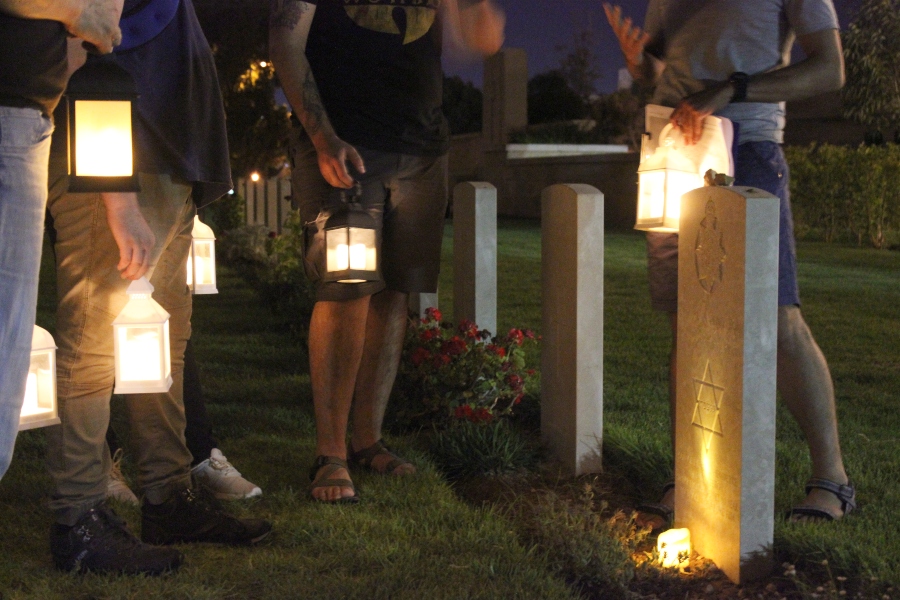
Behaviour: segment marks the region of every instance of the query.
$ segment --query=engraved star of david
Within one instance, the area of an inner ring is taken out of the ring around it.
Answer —
[[[724,387],[715,384],[708,359],[701,379],[693,378],[694,394],[696,401],[691,424],[701,429],[703,433],[705,444],[705,450],[709,450],[713,434],[723,436],[720,414],[720,410]]]

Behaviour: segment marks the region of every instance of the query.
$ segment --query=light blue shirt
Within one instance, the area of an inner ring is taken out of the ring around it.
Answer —
[[[654,92],[653,103],[668,106],[676,106],[681,99],[706,87],[705,83],[726,81],[732,73],[740,71],[752,75],[784,67],[790,63],[790,52],[796,36],[839,28],[837,17],[831,0],[650,0],[644,28],[651,37],[647,52],[663,60],[665,65]],[[742,102],[729,105],[716,114],[730,119],[740,125],[740,142],[759,141],[782,142],[785,119],[784,103],[758,103]]]

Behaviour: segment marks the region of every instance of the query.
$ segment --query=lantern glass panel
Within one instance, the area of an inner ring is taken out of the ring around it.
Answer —
[[[132,142],[131,135],[131,101],[119,101],[75,100],[75,135],[76,155],[75,176],[89,176],[112,177],[131,176],[133,172]]]
[[[703,186],[703,180],[701,176],[695,173],[672,170],[668,170],[666,178],[666,190],[665,217],[667,227],[671,222],[671,226],[677,228],[680,216],[681,197],[688,192]]]
[[[349,267],[349,228],[345,227],[326,231],[326,270],[330,272],[346,271]]]
[[[641,220],[652,219],[662,219],[665,213],[666,189],[666,174],[664,170],[655,170],[641,173],[639,180],[640,187],[638,208],[639,212],[638,218]]]
[[[120,361],[118,377],[120,382],[147,381],[161,380],[164,376],[164,371],[169,370],[164,365],[168,366],[168,345],[166,344],[165,352],[161,352],[160,328],[155,326],[123,326],[118,328]]]
[[[36,415],[53,413],[54,409],[55,385],[55,368],[52,351],[41,351],[32,353],[26,384],[25,397],[21,412],[21,417],[30,417]]]
[[[349,268],[353,270],[375,271],[377,269],[376,250],[376,233],[374,229],[354,228],[349,228]]]

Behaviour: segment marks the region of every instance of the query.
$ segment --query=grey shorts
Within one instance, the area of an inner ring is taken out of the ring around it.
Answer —
[[[748,142],[739,146],[735,158],[735,185],[755,187],[767,191],[780,199],[778,306],[800,305],[793,224],[789,193],[789,172],[781,146],[773,142]],[[656,310],[677,313],[678,281],[678,234],[647,232],[648,272],[652,307]]]
[[[301,127],[294,127],[291,134],[290,151],[292,166],[292,204],[299,211],[304,227],[303,262],[306,275],[317,285],[316,299],[328,301],[350,300],[371,295],[385,289],[409,293],[436,293],[444,222],[448,198],[447,156],[416,156],[376,151],[356,146],[366,165],[366,174],[352,173],[362,185],[362,204],[378,225],[381,281],[360,283],[322,282],[321,276],[325,268],[324,224],[341,202],[341,190],[331,187],[324,179],[319,170],[315,148]]]

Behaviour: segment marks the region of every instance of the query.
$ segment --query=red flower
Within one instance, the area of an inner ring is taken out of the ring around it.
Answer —
[[[474,422],[484,421],[485,422],[489,422],[492,420],[493,416],[488,409],[483,407],[478,407],[480,408],[476,409],[470,419]]]
[[[503,358],[506,354],[505,348],[492,344],[491,344],[486,348],[490,351]]]
[[[515,343],[517,345],[521,345],[523,342],[525,337],[522,331],[518,329],[514,328],[509,331],[507,337],[508,341]]]
[[[421,347],[417,347],[413,352],[410,357],[410,361],[417,367],[421,365],[422,363],[431,359],[431,353],[426,349]]]
[[[524,330],[524,334],[525,338],[533,340],[535,339],[535,335],[533,331],[529,329],[525,329],[527,330]]]
[[[451,357],[446,354],[435,354],[433,358],[433,365],[435,368],[439,368],[444,365],[451,363]]]
[[[420,334],[420,341],[427,342],[437,337],[441,334],[437,330],[430,328],[423,330]]]
[[[524,379],[519,375],[514,373],[507,375],[506,379],[506,383],[515,391],[519,391],[523,388],[524,384]]]
[[[473,414],[473,408],[469,405],[462,405],[455,408],[454,416],[461,419],[466,418],[471,418]]]
[[[528,369],[527,371],[526,369],[526,374],[529,376],[534,376],[536,372],[535,369]]]
[[[514,405],[518,405],[522,400],[524,396],[524,394],[520,394],[514,399],[513,403]]]
[[[466,344],[459,336],[453,336],[451,339],[443,343],[441,348],[441,352],[453,356],[461,354],[466,351]]]
[[[439,322],[442,321],[442,314],[437,308],[429,307],[425,309],[425,314],[427,319]]]
[[[469,339],[475,339],[479,337],[480,333],[477,326],[474,322],[467,320],[463,320],[460,324],[458,328],[459,332]]]

